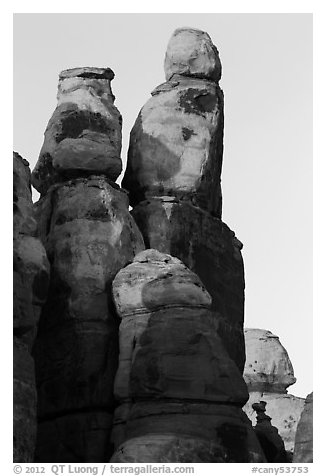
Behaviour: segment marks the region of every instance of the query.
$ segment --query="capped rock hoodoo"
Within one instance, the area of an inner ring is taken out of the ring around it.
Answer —
[[[179,259],[152,249],[137,254],[132,263],[118,273],[113,282],[113,298],[121,320],[119,365],[115,381],[115,396],[120,405],[116,410],[112,438],[117,449],[111,460],[115,462],[212,462],[263,461],[261,450],[247,418],[240,408],[248,397],[245,384],[237,367],[225,350],[221,339],[217,333],[210,309],[211,297],[196,274],[189,270]]]
[[[288,462],[287,456],[283,441],[278,432],[277,428],[271,424],[271,418],[266,413],[266,402],[260,401],[259,403],[255,403],[251,406],[256,413],[257,424],[254,429],[265,455],[268,462],[277,463]]]
[[[13,348],[13,407],[14,423],[13,427],[14,445],[13,462],[33,462],[36,442],[37,423],[36,404],[37,397],[36,393],[34,361],[31,355],[31,350],[35,337],[42,306],[46,300],[50,269],[45,250],[39,239],[35,238],[36,228],[36,221],[34,216],[30,181],[30,174],[29,163],[18,154],[13,153],[13,187],[14,191],[13,230],[13,330],[14,337]]]
[[[51,266],[49,297],[44,305],[34,350],[38,396],[38,414],[39,422],[36,460],[44,462],[66,462],[105,461],[110,450],[110,436],[114,407],[113,384],[118,362],[118,322],[111,298],[111,283],[116,273],[144,248],[142,236],[128,210],[129,204],[127,194],[112,181],[120,174],[121,119],[113,101],[110,82],[114,75],[110,69],[90,68],[79,68],[62,72],[59,78],[59,105],[49,123],[39,161],[33,173],[34,182],[42,195],[36,206],[38,221],[38,232],[45,246]]]
[[[174,33],[168,45],[165,61],[166,82],[158,86],[152,93],[152,97],[141,110],[131,132],[126,173],[121,184],[129,191],[130,200],[134,208],[132,213],[144,237],[146,247],[176,256],[198,275],[212,297],[212,305],[218,330],[228,353],[242,372],[245,359],[243,331],[244,305],[244,273],[241,252],[242,244],[235,238],[235,234],[221,221],[222,204],[221,185],[221,175],[223,151],[224,104],[223,93],[218,83],[222,71],[218,52],[207,33],[189,28],[181,28]]]
[[[262,400],[266,402],[266,412],[272,419],[273,424],[278,430],[284,442],[286,450],[288,454],[288,458],[291,462],[293,454],[295,438],[297,427],[304,405],[304,399],[287,393],[287,388],[296,382],[293,367],[287,352],[281,343],[278,337],[268,330],[245,328],[246,355],[246,362],[244,372],[244,378],[247,384],[250,398],[243,409],[254,424],[255,416],[252,405]]]
[[[114,77],[113,71],[109,68],[74,68],[60,73],[57,98],[58,104],[46,128],[44,141],[37,164],[32,173],[32,184],[42,195],[46,193],[50,185],[72,178],[88,176],[92,174],[102,174],[114,182],[122,171],[122,162],[120,157],[122,117],[114,104],[114,96],[111,89],[111,81]]]

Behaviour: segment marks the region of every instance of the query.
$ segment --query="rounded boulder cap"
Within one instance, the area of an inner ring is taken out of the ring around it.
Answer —
[[[70,78],[76,78],[76,77],[88,79],[105,79],[111,81],[115,75],[113,71],[109,68],[87,67],[78,67],[75,68],[64,70],[59,74],[59,79],[64,80]]]
[[[205,32],[197,29],[189,28],[178,28],[173,34],[168,44],[164,65],[164,68],[167,82],[174,74],[211,80],[218,82],[221,77],[221,64],[217,48],[213,43],[209,35]]]

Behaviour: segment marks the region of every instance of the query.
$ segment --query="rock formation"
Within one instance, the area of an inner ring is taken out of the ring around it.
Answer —
[[[278,430],[280,435],[283,439],[289,460],[292,460],[296,430],[303,409],[304,399],[287,393],[287,388],[296,382],[294,375],[293,367],[287,352],[280,342],[278,337],[269,331],[261,329],[246,329],[245,330],[246,354],[246,362],[244,372],[244,378],[247,384],[249,395],[249,399],[244,408],[244,410],[253,423],[255,422],[255,415],[251,405],[262,400],[266,402],[266,412],[272,419],[273,424]]]
[[[183,28],[175,31],[169,43],[165,60],[166,82],[152,91],[152,97],[141,110],[130,135],[127,168],[122,184],[129,192],[131,204],[135,207],[132,213],[143,235],[146,246],[177,257],[199,276],[213,299],[212,306],[217,327],[227,351],[242,372],[245,359],[243,332],[244,302],[244,278],[243,263],[240,250],[242,246],[233,233],[221,220],[222,201],[220,180],[223,149],[223,94],[218,84],[221,73],[221,66],[217,50],[207,34],[198,30]]]
[[[102,174],[114,181],[120,174],[122,170],[122,164],[120,156],[121,148],[121,131],[122,119],[118,110],[114,105],[114,97],[112,93],[110,82],[114,77],[113,71],[109,68],[76,68],[64,71],[59,75],[58,98],[58,105],[51,118],[46,129],[44,143],[40,153],[39,159],[33,172],[33,185],[43,196],[51,185],[71,178],[87,176],[93,173],[97,175]]]
[[[114,73],[109,69],[79,68],[62,72],[59,81],[58,105],[48,125],[39,160],[33,172],[33,183],[42,195],[36,206],[38,221],[38,232],[45,246],[51,266],[49,297],[43,309],[34,350],[38,396],[38,412],[39,422],[36,460],[43,462],[106,462],[110,456],[110,437],[114,405],[113,383],[118,361],[118,322],[111,300],[111,282],[117,272],[133,259],[134,255],[144,248],[142,237],[128,210],[129,204],[127,194],[113,182],[121,171],[120,149],[121,145],[121,117],[114,105],[110,84]]]
[[[305,401],[304,408],[299,421],[295,438],[295,442],[293,460],[294,463],[313,463],[313,393],[310,393],[307,397]]]
[[[225,350],[221,339],[216,331],[216,323],[210,311],[211,297],[198,277],[178,259],[151,248],[136,255],[132,263],[118,273],[113,282],[113,298],[121,320],[119,365],[115,381],[115,396],[120,404],[115,413],[115,422],[112,438],[117,449],[111,462],[238,462],[263,461],[261,450],[247,418],[241,409],[248,396],[246,386],[237,367]]]
[[[265,413],[266,409],[266,402],[262,401],[258,403],[254,403],[252,406],[253,410],[257,413],[257,423],[254,429],[261,446],[264,452],[267,462],[276,463],[284,463],[288,462],[287,456],[283,441],[278,432],[277,428],[271,424],[271,418]]]
[[[14,203],[13,218],[13,329],[14,336],[13,347],[13,406],[14,426],[13,430],[14,442],[13,462],[34,462],[37,424],[36,405],[36,395],[34,361],[31,355],[31,348],[34,341],[42,305],[46,299],[49,276],[49,265],[43,245],[35,236],[36,230],[36,223],[34,215],[31,191],[29,163],[18,154],[13,153],[13,199]]]

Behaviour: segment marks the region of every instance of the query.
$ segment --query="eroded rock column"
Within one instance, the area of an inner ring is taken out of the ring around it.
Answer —
[[[223,93],[218,84],[221,74],[221,65],[217,49],[207,34],[199,30],[184,28],[175,31],[168,45],[165,61],[166,82],[157,87],[152,93],[152,97],[142,108],[131,132],[127,168],[122,184],[129,192],[131,204],[135,207],[132,213],[142,233],[147,248],[154,248],[179,258],[200,277],[211,296],[217,329],[230,356],[242,372],[245,359],[243,332],[244,302],[244,273],[241,252],[242,244],[235,238],[235,234],[221,221],[222,199],[220,182],[223,150]]]
[[[90,68],[79,68],[62,72],[59,78],[58,106],[49,122],[39,160],[33,172],[33,185],[42,193],[37,208],[39,234],[45,245],[51,265],[51,277],[49,295],[41,317],[39,330],[34,350],[38,393],[38,415],[39,419],[37,461],[46,462],[99,462],[108,460],[111,452],[110,437],[114,407],[113,383],[118,363],[118,321],[111,300],[111,282],[118,271],[133,259],[134,255],[144,248],[142,236],[128,210],[129,204],[127,194],[114,182],[121,170],[121,116],[114,103],[110,82],[114,75],[110,69]]]
[[[116,450],[111,462],[237,462],[264,461],[262,453],[249,421],[241,409],[248,396],[245,383],[237,367],[225,350],[221,339],[216,331],[216,322],[210,310],[212,299],[199,278],[178,259],[153,249],[149,249],[138,254],[132,263],[118,273],[113,282],[113,295],[118,314],[121,318],[119,366],[115,381],[115,395],[120,405],[116,410],[112,437]]]
[[[50,269],[45,250],[39,239],[35,238],[36,230],[36,222],[34,214],[31,191],[29,163],[18,154],[14,152],[13,159],[13,185],[14,189],[13,232],[13,326],[14,341],[13,346],[13,410],[14,424],[13,428],[14,442],[14,450],[13,461],[30,463],[34,461],[37,425],[36,403],[37,399],[35,381],[34,361],[31,355],[31,350],[35,337],[42,306],[46,300]]]
[[[246,363],[244,371],[244,378],[247,384],[249,395],[249,399],[244,408],[244,410],[254,425],[255,422],[255,415],[251,405],[261,401],[262,400],[266,402],[266,412],[272,419],[272,423],[278,430],[284,442],[287,454],[290,462],[293,456],[295,437],[299,420],[304,406],[304,399],[288,393],[287,388],[296,382],[293,367],[287,352],[281,343],[278,337],[268,330],[247,328],[245,331],[246,353]]]

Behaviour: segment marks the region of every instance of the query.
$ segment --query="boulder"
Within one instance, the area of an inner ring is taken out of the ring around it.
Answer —
[[[61,182],[67,179],[95,174],[103,174],[114,182],[120,174],[122,169],[122,164],[120,156],[121,148],[121,133],[122,119],[118,110],[114,105],[114,97],[112,93],[110,82],[115,77],[113,71],[109,68],[76,68],[64,71],[59,75],[58,104],[49,122],[45,132],[44,143],[40,152],[38,161],[32,175],[33,185],[43,196],[52,184]]]
[[[79,462],[81,454],[93,461],[106,461],[112,418],[114,407],[113,384],[118,362],[118,320],[111,300],[111,283],[118,270],[131,261],[136,253],[143,249],[143,239],[128,209],[128,196],[115,184],[110,184],[104,177],[92,176],[87,178],[78,178],[51,186],[47,193],[36,205],[40,235],[47,250],[51,266],[51,276],[48,299],[43,309],[34,350],[38,396],[38,414],[41,424],[42,438],[38,438],[37,457],[40,462],[51,461],[51,446],[57,461],[70,461]],[[88,425],[88,421],[96,420],[99,413],[105,413],[106,422],[99,432]],[[81,428],[81,434],[69,437],[70,433],[75,431],[72,421],[76,421],[76,428]],[[89,418],[86,422],[80,415],[86,412]],[[69,451],[65,447],[70,438]],[[68,419],[60,419],[65,414]]]
[[[245,385],[238,368],[228,355],[216,330],[211,312],[211,298],[198,276],[186,267],[179,259],[153,249],[148,249],[136,255],[132,263],[118,273],[113,281],[113,296],[117,311],[121,317],[119,365],[115,381],[115,396],[120,405],[115,412],[112,439],[117,449],[111,461],[116,462],[136,461],[141,462],[194,462],[253,461],[261,455],[260,447],[252,432],[249,421],[240,408],[248,398]],[[150,439],[158,443],[151,448],[147,448]],[[173,451],[171,445],[177,442],[180,448]],[[162,451],[167,441],[166,453]],[[233,433],[232,446],[229,440]]]

